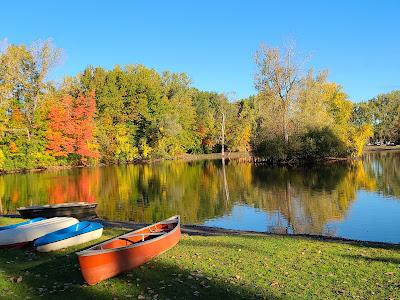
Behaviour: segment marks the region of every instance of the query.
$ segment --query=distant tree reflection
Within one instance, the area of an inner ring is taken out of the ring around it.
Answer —
[[[99,202],[98,215],[113,220],[129,220],[139,222],[151,222],[179,213],[185,223],[201,223],[208,219],[229,214],[235,204],[246,204],[278,216],[276,225],[270,226],[269,230],[286,226],[289,232],[322,234],[327,223],[345,218],[351,204],[356,198],[357,191],[361,190],[376,191],[388,196],[400,197],[400,153],[369,153],[364,156],[363,160],[350,163],[338,163],[319,166],[296,168],[273,168],[236,160],[214,160],[189,162],[177,161],[152,164],[116,166],[63,170],[41,173],[0,175],[0,209],[2,213],[15,212],[17,207],[26,205],[78,201]]]

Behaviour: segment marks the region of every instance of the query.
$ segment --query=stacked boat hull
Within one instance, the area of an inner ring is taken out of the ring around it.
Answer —
[[[0,231],[6,230],[8,229],[12,229],[20,226],[29,224],[44,220],[46,219],[44,218],[38,217],[40,218],[35,218],[30,220],[18,223],[5,226],[0,227]]]
[[[72,246],[81,244],[97,239],[101,237],[103,232],[103,226],[99,223],[83,221],[68,227],[48,234],[36,240],[33,245],[37,251],[42,252],[47,252],[54,251]]]
[[[78,223],[79,222],[77,219],[68,217],[57,217],[23,225],[13,228],[0,231],[0,248],[8,248],[21,247],[30,242],[49,233],[65,228]]]

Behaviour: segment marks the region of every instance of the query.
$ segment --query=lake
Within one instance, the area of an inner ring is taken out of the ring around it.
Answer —
[[[221,160],[186,161],[166,161],[162,163],[70,169],[22,174],[11,174],[0,176],[0,213],[15,213],[17,207],[30,205],[79,201],[98,202],[98,216],[111,220],[129,221],[150,223],[177,214],[181,214],[183,223],[198,224],[234,229],[287,233],[326,235],[362,240],[400,243],[400,152],[367,152],[359,161],[298,168],[274,168],[240,159],[228,160],[223,164]]]

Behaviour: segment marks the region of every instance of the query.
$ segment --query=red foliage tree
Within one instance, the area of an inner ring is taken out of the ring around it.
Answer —
[[[87,96],[80,94],[75,98],[69,95],[64,96],[61,102],[53,106],[48,114],[49,124],[49,129],[47,135],[48,144],[47,149],[55,156],[62,157],[66,157],[70,154],[75,154],[79,155],[82,163],[86,163],[88,158],[96,158],[100,155],[95,151],[89,148],[89,144],[93,141],[94,121],[94,117],[96,108],[95,103],[95,96],[93,91]]]

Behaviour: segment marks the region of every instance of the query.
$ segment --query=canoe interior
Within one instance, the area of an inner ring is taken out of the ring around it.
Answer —
[[[161,223],[155,224],[149,227],[126,234],[122,235],[108,242],[101,244],[90,249],[91,250],[97,250],[116,249],[142,243],[149,240],[154,239],[166,234],[174,229],[178,224],[178,219],[175,223],[171,223],[165,224]]]

